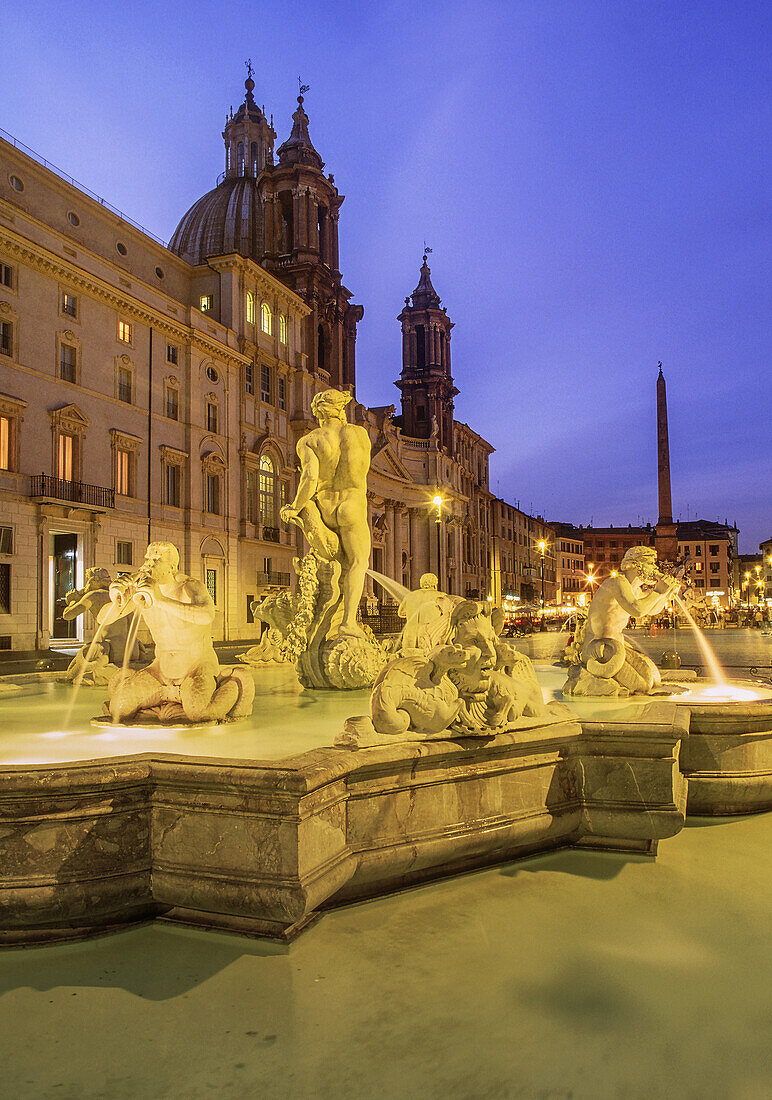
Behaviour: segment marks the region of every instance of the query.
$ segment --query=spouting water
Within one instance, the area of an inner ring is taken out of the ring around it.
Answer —
[[[90,643],[80,668],[73,682],[71,699],[63,720],[63,729],[69,729],[73,713],[84,677],[88,671],[97,647],[106,629],[116,621],[121,615],[122,610],[117,604],[113,604],[108,608],[103,620],[98,623],[97,629]]]
[[[728,689],[727,681],[713,651],[703,633],[680,597],[676,593],[673,597],[692,628],[706,664],[717,687]]]

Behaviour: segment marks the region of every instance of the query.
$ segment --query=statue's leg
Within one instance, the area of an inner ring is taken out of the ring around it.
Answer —
[[[357,611],[364,587],[364,581],[370,554],[370,533],[367,524],[358,523],[351,526],[340,525],[341,544],[345,557],[342,582],[343,596],[343,618],[338,633],[360,636],[361,632],[356,620]]]
[[[116,675],[112,681],[109,696],[109,711],[114,722],[124,721],[134,716],[138,711],[156,706],[165,701],[167,697],[167,689],[154,673],[151,668],[132,672],[125,676]]]
[[[228,680],[218,687],[215,674],[207,670],[196,670],[184,679],[180,688],[180,699],[186,718],[191,721],[221,720],[226,717],[238,701],[239,695],[239,684],[234,680]]]

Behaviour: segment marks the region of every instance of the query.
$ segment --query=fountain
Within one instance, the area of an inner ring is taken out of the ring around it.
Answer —
[[[431,878],[564,846],[654,855],[658,844],[683,828],[688,804],[699,812],[749,812],[772,804],[767,753],[772,729],[772,692],[752,700],[710,701],[686,684],[680,696],[629,693],[641,681],[658,692],[666,686],[604,626],[579,648],[620,690],[561,698],[552,667],[539,671],[500,636],[504,616],[488,603],[441,592],[430,574],[415,592],[373,572],[396,600],[406,624],[396,645],[378,641],[351,618],[362,591],[369,550],[365,492],[368,457],[342,416],[347,394],[314,400],[319,426],[298,444],[302,472],[297,494],[282,516],[303,529],[310,548],[296,563],[297,592],[276,594],[265,612],[284,663],[220,669],[211,639],[213,609],[204,585],[180,571],[176,548],[151,542],[139,572],[110,584],[99,631],[127,623],[124,659],[107,686],[107,712],[95,726],[91,718],[104,702],[104,687],[26,681],[4,701],[0,753],[0,943],[33,943],[82,936],[152,918],[290,940],[326,906],[373,895]],[[155,640],[155,658],[147,668],[135,668],[128,659],[141,620]],[[338,458],[332,472],[309,457],[321,445]],[[654,603],[675,584],[658,577]],[[607,601],[606,624],[620,618]]]

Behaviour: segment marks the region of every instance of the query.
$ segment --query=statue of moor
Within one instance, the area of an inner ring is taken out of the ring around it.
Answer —
[[[297,524],[303,532],[311,548],[322,560],[340,562],[343,600],[343,616],[337,631],[339,637],[362,635],[356,617],[370,555],[370,532],[368,524],[366,491],[371,449],[368,433],[363,427],[348,423],[344,410],[351,398],[350,394],[331,389],[315,395],[312,402],[312,411],[320,426],[299,439],[296,449],[302,470],[297,492],[292,503],[281,508],[283,522]]]

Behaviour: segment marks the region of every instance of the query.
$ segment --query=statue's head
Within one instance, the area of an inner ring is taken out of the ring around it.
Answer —
[[[169,542],[153,542],[148,545],[140,572],[152,574],[155,579],[160,580],[167,577],[171,578],[176,574],[179,566],[179,552],[176,546]]]
[[[463,667],[453,669],[449,674],[464,699],[487,691],[490,684],[490,677],[497,660],[497,636],[489,603],[471,600],[461,600],[454,608],[451,621],[450,643],[463,648],[468,654],[468,659]]]
[[[429,589],[436,590],[438,587],[438,578],[434,573],[429,572],[422,574],[419,583],[421,589]]]
[[[111,577],[108,569],[97,567],[86,569],[84,586],[86,590],[91,591],[104,589],[108,590],[111,583]]]
[[[345,408],[352,399],[351,394],[340,390],[329,389],[315,394],[311,404],[312,414],[321,422],[328,419],[334,419],[345,420]]]
[[[636,546],[627,550],[620,564],[620,571],[624,572],[629,569],[634,569],[639,576],[645,581],[655,581],[660,575],[657,566],[657,554],[655,548],[643,546]]]

